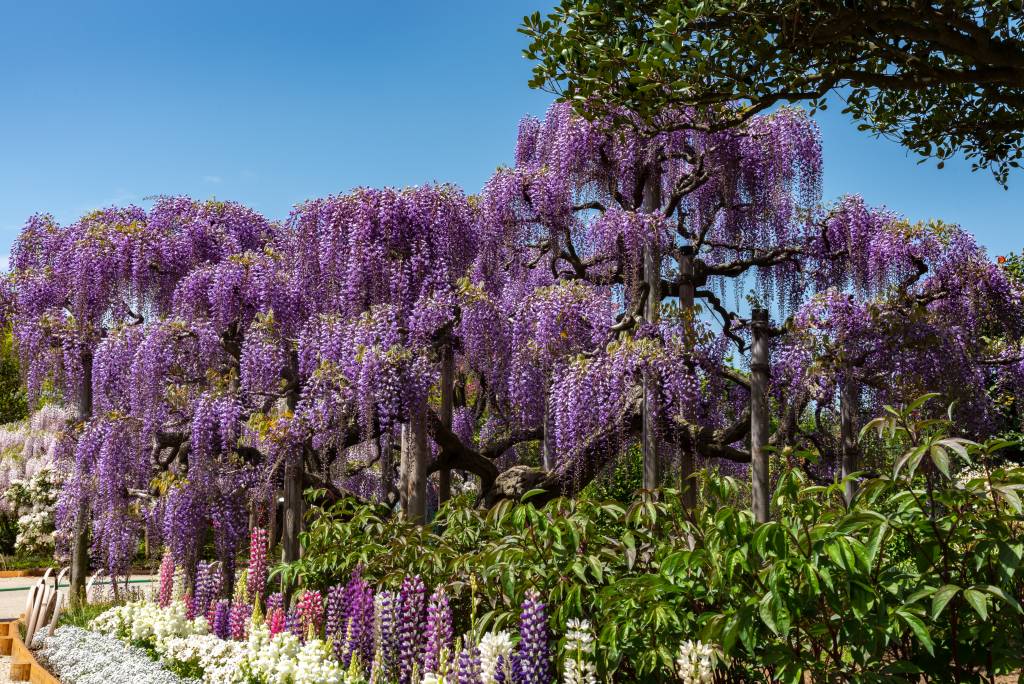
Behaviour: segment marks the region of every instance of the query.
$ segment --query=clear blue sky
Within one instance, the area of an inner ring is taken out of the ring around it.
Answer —
[[[497,165],[512,160],[517,120],[525,113],[542,114],[551,97],[527,88],[530,65],[520,54],[525,39],[515,31],[522,15],[546,4],[540,0],[433,2],[395,0],[386,3],[68,2],[5,3],[0,20],[0,255],[5,255],[26,216],[46,210],[64,222],[99,206],[136,201],[157,193],[239,200],[272,217],[285,217],[293,203],[360,185],[404,185],[436,180],[457,183],[476,192]],[[994,255],[1024,246],[1024,173],[1017,172],[1006,192],[986,173],[971,173],[966,163],[952,163],[940,172],[932,162],[920,166],[896,144],[859,133],[837,111],[820,117],[825,143],[825,196],[854,191],[916,219],[939,218],[967,226]]]

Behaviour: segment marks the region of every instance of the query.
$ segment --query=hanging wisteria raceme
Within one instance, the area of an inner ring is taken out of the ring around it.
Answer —
[[[1020,306],[1024,292],[961,228],[939,223],[912,225],[890,212],[869,208],[859,197],[844,198],[825,221],[822,236],[831,249],[847,249],[852,258],[835,266],[848,269],[837,282],[850,285],[845,290],[835,285],[808,300],[795,314],[791,333],[784,338],[777,351],[775,393],[797,407],[813,403],[829,410],[844,383],[855,384],[861,411],[876,412],[887,404],[897,404],[930,391],[940,392],[948,403],[954,403],[959,423],[979,438],[1008,426],[1005,406],[1024,391],[1018,373],[1024,317]]]

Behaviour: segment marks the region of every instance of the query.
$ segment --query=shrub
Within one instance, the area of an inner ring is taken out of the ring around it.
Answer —
[[[975,681],[982,675],[1015,671],[1024,665],[1024,620],[1022,468],[992,465],[1007,442],[977,444],[950,437],[948,421],[913,421],[918,404],[872,423],[884,440],[903,449],[890,474],[864,481],[849,509],[842,502],[842,484],[815,486],[797,469],[781,473],[773,496],[773,521],[757,526],[748,510],[737,505],[740,482],[706,472],[699,509],[687,512],[672,489],[629,505],[591,500],[556,500],[543,507],[505,502],[486,512],[456,506],[442,509],[432,529],[403,523],[383,508],[345,500],[310,515],[303,559],[277,570],[290,582],[323,589],[341,580],[358,565],[371,580],[395,588],[406,574],[421,574],[428,585],[448,585],[457,621],[498,629],[513,625],[526,592],[535,588],[549,604],[552,627],[561,633],[570,619],[588,619],[596,628],[595,658],[601,675],[632,682],[662,681],[675,671],[679,643],[698,639],[721,655],[718,676],[733,680],[900,681],[925,679]]]

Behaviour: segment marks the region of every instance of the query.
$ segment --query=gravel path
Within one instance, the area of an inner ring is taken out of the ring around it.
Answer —
[[[10,675],[11,657],[6,655],[0,655],[0,684],[7,684],[11,682]]]

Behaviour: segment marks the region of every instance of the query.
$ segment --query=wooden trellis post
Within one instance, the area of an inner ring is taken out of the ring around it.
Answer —
[[[642,411],[642,437],[643,471],[642,485],[645,490],[655,490],[660,484],[660,463],[655,422],[648,399],[649,391],[646,378],[644,384]],[[659,319],[660,305],[660,256],[652,248],[644,251],[643,276],[648,288],[648,294],[643,318],[649,322],[655,322]],[[642,212],[653,213],[659,211],[661,207],[660,176],[658,168],[654,167],[646,180],[644,188]]]
[[[73,533],[71,568],[71,577],[69,593],[72,607],[76,607],[86,601],[85,586],[89,568],[89,549],[88,530],[89,506],[86,498],[82,497],[80,502]],[[77,394],[77,418],[83,424],[92,417],[92,355],[86,352],[81,355],[82,369],[82,382]]]
[[[679,304],[681,312],[692,315],[695,303],[695,288],[693,280],[694,270],[694,249],[690,244],[680,248],[679,264]],[[695,471],[694,453],[691,445],[687,443],[682,443],[679,448],[680,468],[680,493],[683,506],[689,509],[696,508],[696,484],[693,478]]]
[[[440,383],[440,419],[443,424],[450,429],[453,421],[454,360],[454,351],[450,343],[446,343],[442,349]],[[438,471],[439,506],[451,498],[451,469],[443,468]]]
[[[769,517],[769,467],[767,450],[769,423],[767,392],[769,376],[769,342],[770,332],[768,311],[757,307],[752,313],[751,380],[751,451],[752,507],[755,518],[758,523],[766,522]]]
[[[859,387],[855,380],[846,377],[840,385],[840,432],[842,453],[841,458],[841,477],[845,478],[859,469],[859,449],[857,441],[857,418],[859,411]],[[856,483],[851,480],[847,480],[844,487],[844,496],[845,501],[848,507],[856,493]]]
[[[428,450],[427,445],[426,422],[423,408],[414,412],[409,422],[402,426],[400,476],[400,491],[402,510],[407,520],[423,524],[426,519],[426,463]]]

